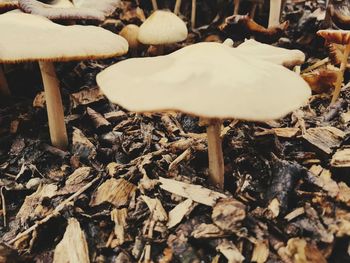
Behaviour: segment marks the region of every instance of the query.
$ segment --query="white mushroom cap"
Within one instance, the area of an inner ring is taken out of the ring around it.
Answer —
[[[292,67],[304,63],[305,59],[305,55],[302,51],[294,49],[294,50],[285,49],[285,48],[276,47],[266,44],[261,43],[251,39],[250,38],[236,48],[241,52],[244,52],[244,54],[250,55],[258,59],[262,59],[270,62],[288,67]]]
[[[50,3],[51,4],[46,4],[36,0],[19,0],[19,5],[22,10],[27,13],[43,16],[53,20],[85,19],[96,20],[104,20],[106,16],[110,15],[120,4],[120,0],[97,0],[99,1],[87,0],[73,1],[73,3],[67,0],[56,0]]]
[[[139,35],[138,38],[140,42],[144,44],[155,45],[171,44],[185,40],[187,37],[188,33],[186,25],[180,18],[173,13],[168,11],[156,10],[152,15],[148,17],[145,21],[140,27]]]
[[[85,59],[94,59],[111,57],[125,54],[128,50],[128,44],[125,39],[117,35],[102,28],[93,26],[82,26],[78,25],[70,26],[63,26],[54,23],[44,17],[21,13],[7,13],[0,16],[0,30],[1,34],[0,43],[0,63],[13,63],[23,61],[33,61],[37,60],[46,61],[65,61]]]
[[[187,113],[208,118],[233,118],[260,121],[279,118],[306,103],[311,93],[309,86],[300,76],[282,66],[243,55],[238,49],[231,48],[219,43],[199,43],[179,50],[169,55],[151,58],[139,58],[129,59],[118,63],[106,69],[97,75],[97,83],[108,98],[113,102],[134,112],[151,112],[169,110],[177,110]]]

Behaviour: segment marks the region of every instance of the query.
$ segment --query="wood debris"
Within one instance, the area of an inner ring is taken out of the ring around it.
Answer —
[[[128,204],[132,196],[136,190],[136,186],[129,182],[124,179],[116,179],[112,178],[107,180],[102,184],[98,188],[94,193],[91,200],[90,205],[95,206],[105,203],[109,203],[118,208],[124,206]]]
[[[214,206],[216,202],[219,198],[225,198],[226,195],[207,189],[199,185],[193,185],[185,183],[170,179],[160,177],[159,180],[161,184],[160,187],[165,190],[174,194],[181,196],[185,198],[189,198],[196,202],[206,205],[210,206]]]
[[[74,218],[70,218],[68,221],[68,225],[62,240],[60,242],[56,247],[54,254],[53,263],[89,263],[90,261],[89,256],[88,245],[86,240],[85,235],[80,226],[80,223]]]

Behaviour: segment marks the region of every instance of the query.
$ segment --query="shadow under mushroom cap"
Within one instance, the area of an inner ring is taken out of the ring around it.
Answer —
[[[71,26],[64,26],[56,24],[43,17],[28,14],[18,13],[9,13],[0,16],[0,30],[1,34],[0,43],[0,63],[14,63],[24,61],[34,61],[38,60],[45,61],[67,61],[85,59],[99,59],[121,55],[126,53],[128,49],[128,44],[125,39],[113,33],[101,28],[93,26],[81,26],[77,25]]]
[[[176,110],[195,115],[210,118],[233,118],[259,121],[279,118],[304,104],[310,95],[310,89],[306,82],[298,75],[281,66],[249,57],[242,56],[238,50],[216,43],[199,43],[179,50],[169,55],[150,58],[138,58],[122,61],[106,69],[97,75],[97,83],[110,100],[132,111],[141,112],[151,112],[169,110]]]

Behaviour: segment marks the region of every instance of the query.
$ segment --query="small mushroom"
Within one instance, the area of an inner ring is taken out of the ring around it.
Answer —
[[[271,27],[267,28],[257,23],[248,16],[246,15],[232,15],[234,16],[227,17],[223,23],[219,27],[219,29],[230,36],[230,37],[234,35],[236,36],[248,38],[252,36],[257,40],[264,43],[272,43],[277,41],[282,35],[289,26],[289,22],[286,21],[276,26]]]
[[[305,81],[298,75],[282,66],[247,56],[238,50],[219,43],[204,42],[188,46],[168,55],[151,58],[136,58],[123,61],[109,67],[97,75],[97,83],[104,93],[112,102],[116,103],[129,110],[141,113],[165,111],[179,111],[207,119],[208,148],[210,179],[214,184],[222,188],[224,184],[224,162],[220,136],[222,119],[233,118],[244,120],[257,121],[269,120],[279,118],[304,104],[310,95],[310,89]]]
[[[53,145],[64,150],[67,147],[68,141],[64,120],[64,115],[59,86],[54,67],[52,62],[59,61],[68,61],[88,59],[99,59],[118,56],[126,53],[128,49],[128,45],[126,40],[119,36],[101,28],[93,26],[64,26],[56,24],[44,17],[21,13],[8,13],[0,16],[0,30],[1,34],[0,43],[0,63],[4,64],[9,63],[17,63],[29,61],[38,61],[42,76],[44,86],[48,117],[51,140]]]
[[[246,54],[254,57],[258,59],[262,59],[277,64],[282,65],[288,68],[293,68],[294,66],[301,65],[305,60],[305,55],[302,51],[294,49],[295,50],[291,50],[270,45],[261,43],[252,39],[246,41],[237,47],[237,49]]]
[[[161,56],[164,52],[164,45],[176,43],[185,40],[187,37],[188,33],[186,25],[180,18],[173,13],[168,11],[156,10],[152,15],[148,17],[145,21],[140,27],[138,39],[141,43],[149,45],[153,45],[157,47],[157,54]]]
[[[102,21],[116,9],[120,4],[120,0],[101,0],[97,1],[87,0],[77,0],[73,1],[73,4],[68,1],[55,1],[50,4],[46,4],[36,0],[19,0],[19,6],[22,11],[26,13],[38,15],[43,16],[49,19],[54,20],[93,20]]]
[[[347,63],[348,58],[350,53],[350,31],[348,30],[320,30],[316,33],[323,37],[327,42],[332,43],[340,44],[340,45],[344,46],[344,51],[341,58],[341,62],[338,74],[338,77],[335,86],[335,88],[331,102],[331,104],[334,104],[338,98],[340,94],[341,89],[341,85],[344,79],[344,73],[346,69]]]
[[[133,24],[128,24],[130,25],[126,25],[119,33],[119,35],[126,39],[128,41],[129,47],[129,51],[133,54],[131,55],[136,56],[138,51],[140,48],[142,44],[138,41],[139,28],[138,26]]]

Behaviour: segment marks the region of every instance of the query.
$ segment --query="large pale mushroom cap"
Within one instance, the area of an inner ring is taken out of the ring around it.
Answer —
[[[252,40],[247,40],[236,48],[241,52],[244,52],[245,54],[250,55],[258,59],[262,59],[270,62],[288,67],[292,67],[304,63],[305,59],[305,56],[303,52],[299,50],[291,50],[270,45],[261,43],[251,39]]]
[[[185,23],[177,16],[173,13],[168,11],[156,10],[152,15],[148,17],[145,21],[140,27],[138,39],[142,44],[157,45],[170,44],[182,41],[186,39],[188,34],[187,28]]]
[[[46,4],[36,0],[19,0],[19,5],[21,9],[26,13],[38,15],[46,17],[53,20],[67,20],[74,19],[82,20],[80,19],[89,20],[104,20],[106,16],[110,15],[120,4],[120,0],[100,0],[96,1],[90,0],[77,0],[72,3],[69,1],[56,0],[50,3],[51,4]]]
[[[0,63],[13,63],[23,61],[34,61],[38,60],[45,61],[65,61],[85,59],[97,59],[118,56],[124,54],[128,51],[128,44],[125,39],[102,28],[93,26],[82,26],[78,25],[70,26],[64,26],[56,24],[43,17],[21,13],[7,13],[0,16],[0,30],[1,34],[0,43]]]
[[[304,104],[310,95],[310,89],[306,82],[298,75],[282,66],[261,60],[241,55],[239,50],[217,43],[199,43],[179,50],[169,55],[150,58],[136,58],[123,61],[111,66],[97,75],[97,83],[110,100],[132,111],[141,112],[151,112],[167,110],[176,110],[195,115],[210,118],[232,118],[261,121],[279,118]]]
[[[320,30],[316,33],[321,36],[326,40],[331,43],[335,43],[343,45],[347,45],[350,44],[350,30]]]

